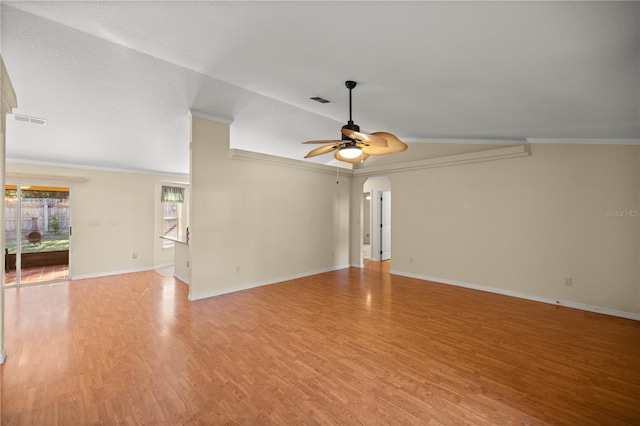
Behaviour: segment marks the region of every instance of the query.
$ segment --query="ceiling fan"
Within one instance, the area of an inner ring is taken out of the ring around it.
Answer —
[[[349,122],[341,129],[342,135],[341,140],[314,140],[303,142],[303,144],[324,144],[324,146],[311,150],[304,158],[308,158],[324,154],[335,151],[333,156],[338,160],[353,163],[361,163],[371,155],[384,155],[401,152],[407,149],[407,145],[392,134],[387,132],[361,133],[358,125],[354,124],[352,117],[352,89],[356,87],[357,83],[353,81],[346,81],[345,84],[349,91]]]

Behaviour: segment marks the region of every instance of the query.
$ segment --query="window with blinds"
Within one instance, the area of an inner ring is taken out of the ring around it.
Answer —
[[[162,186],[162,197],[161,199],[163,207],[163,236],[176,239],[180,238],[180,232],[182,224],[182,210],[184,199],[184,188],[178,187]],[[163,248],[174,247],[174,242],[169,240],[163,239]]]

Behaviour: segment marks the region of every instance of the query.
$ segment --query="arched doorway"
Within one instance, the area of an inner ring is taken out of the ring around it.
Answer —
[[[360,263],[363,264],[364,259],[372,261],[378,261],[389,260],[391,256],[391,181],[385,176],[369,177],[363,184],[363,194],[362,213],[363,221],[362,234],[360,240],[362,247],[362,258]]]

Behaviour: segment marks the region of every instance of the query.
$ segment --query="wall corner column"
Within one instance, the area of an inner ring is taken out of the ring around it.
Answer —
[[[13,86],[1,55],[0,56],[0,161],[2,173],[0,173],[0,184],[3,190],[5,186],[6,156],[6,145],[5,141],[6,127],[6,115],[13,113],[13,108],[17,108],[17,98]],[[4,362],[6,355],[4,336],[4,296],[5,284],[3,271],[0,284],[0,365]],[[0,222],[4,227],[5,217],[4,219],[5,204],[4,197],[0,197]],[[0,232],[0,247],[5,247],[5,239],[4,232]],[[4,272],[4,265],[5,259],[3,254],[0,261],[0,266]],[[1,377],[0,379],[0,395],[1,393]]]

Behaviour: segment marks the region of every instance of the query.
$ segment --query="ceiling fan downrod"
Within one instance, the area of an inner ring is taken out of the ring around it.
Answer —
[[[309,158],[333,152],[336,159],[340,161],[348,162],[354,164],[361,163],[368,157],[372,155],[383,155],[401,152],[407,149],[407,145],[401,141],[391,133],[383,132],[376,132],[369,134],[361,133],[359,126],[353,122],[352,113],[352,89],[356,87],[356,81],[346,81],[345,85],[349,91],[349,120],[347,124],[342,127],[341,136],[341,140],[314,140],[303,142],[305,144],[322,144],[323,146],[312,150],[304,157]]]
[[[355,124],[352,119],[352,89],[356,87],[357,83],[349,80],[345,82],[345,86],[349,89],[349,120],[346,125],[341,128],[343,129],[347,129],[359,132],[360,130],[359,126]],[[343,134],[341,138],[343,140],[352,140]]]

